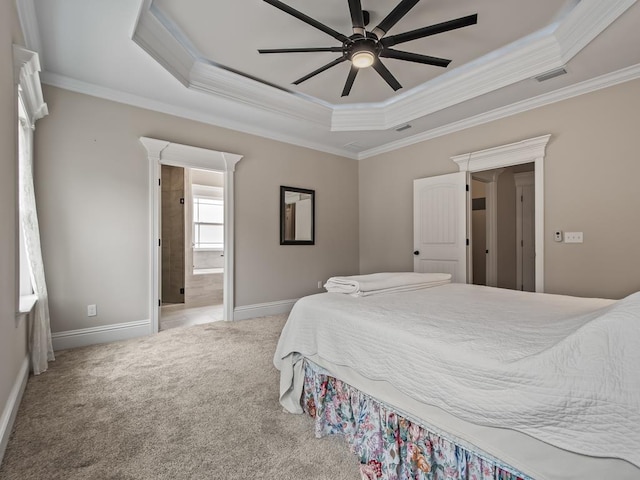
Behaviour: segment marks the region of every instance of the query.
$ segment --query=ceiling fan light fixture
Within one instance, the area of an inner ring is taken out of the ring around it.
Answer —
[[[358,68],[366,68],[372,66],[375,60],[375,54],[367,50],[363,50],[355,53],[351,56],[351,61],[354,66]]]

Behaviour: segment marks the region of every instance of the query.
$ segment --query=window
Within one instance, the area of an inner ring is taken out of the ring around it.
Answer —
[[[223,250],[224,244],[224,204],[222,199],[216,199],[204,197],[194,196],[193,201],[193,221],[194,235],[193,233],[194,248],[198,250]]]

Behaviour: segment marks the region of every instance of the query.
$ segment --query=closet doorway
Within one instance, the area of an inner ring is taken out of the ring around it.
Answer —
[[[471,278],[473,284],[493,286],[516,290],[535,291],[535,195],[534,162],[514,166],[471,173],[471,237]]]

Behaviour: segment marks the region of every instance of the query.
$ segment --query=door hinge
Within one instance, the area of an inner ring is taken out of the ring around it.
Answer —
[[[158,299],[158,307],[161,307],[161,299]]]
[[[523,201],[523,197],[521,194],[521,199],[520,199],[522,203]]]
[[[470,244],[470,242],[468,238],[466,240],[466,246],[469,246]]]
[[[470,191],[470,187],[469,184],[466,184],[466,191],[468,192]]]
[[[185,294],[185,290],[184,288],[180,288],[180,294],[183,295]]]
[[[185,200],[184,198],[180,198],[180,204],[184,205],[185,201]]]
[[[158,239],[158,245],[160,248],[161,244],[161,239]]]
[[[159,187],[161,184],[161,180],[159,177],[158,182]]]

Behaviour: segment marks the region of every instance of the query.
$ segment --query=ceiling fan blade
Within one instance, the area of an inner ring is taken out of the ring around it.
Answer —
[[[261,54],[278,53],[294,53],[317,52],[330,52],[341,53],[344,49],[341,47],[311,47],[309,48],[292,48],[270,49],[260,49],[257,51]]]
[[[359,68],[352,65],[347,78],[343,91],[341,95],[343,97],[348,96],[350,92],[353,85],[355,79],[359,70]]]
[[[380,43],[385,47],[390,47],[397,44],[402,43],[453,30],[476,24],[477,22],[477,14],[467,16],[414,30],[391,36],[382,39]]]
[[[298,85],[303,82],[330,68],[343,62],[347,60],[347,56],[343,56],[331,62],[303,77],[293,82],[294,85]]]
[[[361,0],[348,0],[349,7],[352,21],[353,29],[353,34],[365,35],[365,22],[364,15],[361,4]]]
[[[374,34],[380,39],[401,19],[421,0],[402,0],[380,23],[372,32]]]
[[[267,3],[281,10],[318,29],[324,32],[342,42],[348,41],[348,37],[342,34],[297,10],[277,0],[263,0]]]
[[[435,57],[408,52],[400,51],[392,49],[383,49],[378,56],[382,57],[391,58],[418,63],[432,65],[442,67],[447,67],[452,60],[436,57]]]
[[[389,85],[395,92],[402,87],[402,86],[386,67],[382,63],[378,58],[373,65],[373,67],[378,73]]]

